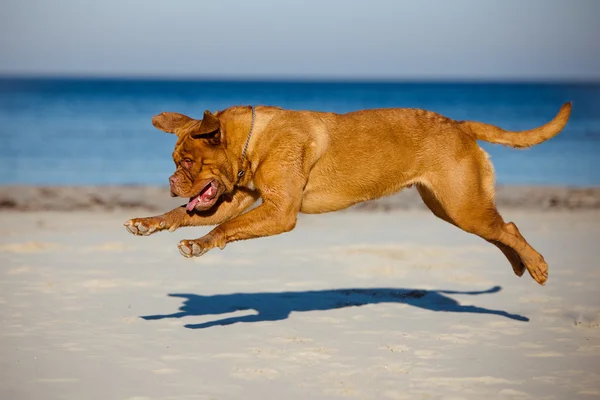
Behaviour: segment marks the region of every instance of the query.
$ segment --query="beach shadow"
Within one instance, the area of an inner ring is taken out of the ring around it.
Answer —
[[[181,318],[191,316],[218,315],[239,311],[255,310],[256,314],[219,319],[203,323],[184,325],[190,329],[200,329],[242,322],[280,321],[288,318],[291,312],[299,312],[320,311],[382,303],[401,303],[436,312],[475,313],[496,315],[520,321],[530,321],[527,317],[502,311],[472,306],[460,305],[456,300],[445,295],[480,295],[500,292],[501,287],[497,286],[484,291],[458,291],[384,288],[358,288],[310,291],[288,292],[236,293],[204,296],[195,294],[169,294],[169,296],[185,299],[178,312],[172,314],[141,316],[146,320],[155,320],[169,318]]]

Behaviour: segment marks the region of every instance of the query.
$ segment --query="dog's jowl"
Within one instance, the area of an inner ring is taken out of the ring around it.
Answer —
[[[162,215],[128,220],[124,226],[135,235],[148,235],[163,230],[171,231],[183,226],[217,225],[209,234],[197,239],[180,241],[178,250],[186,257],[200,256],[214,247],[224,248],[228,242],[279,234],[294,229],[298,213],[322,213],[344,209],[354,204],[388,195],[414,184],[430,211],[440,218],[497,246],[507,258],[518,277],[526,271],[539,283],[544,285],[548,276],[548,267],[543,257],[527,243],[514,223],[503,221],[494,204],[494,171],[487,155],[476,143],[481,140],[518,148],[534,146],[557,135],[568,121],[572,104],[566,103],[554,119],[545,125],[528,131],[512,132],[481,122],[452,120],[436,113],[418,109],[374,109],[342,114],[302,111],[290,111],[274,107],[232,107],[214,114],[207,110],[200,121],[178,113],[166,112],[152,118],[152,123],[159,129],[178,136],[173,154],[176,170],[169,179],[171,194],[189,199],[186,204]],[[259,198],[262,204],[247,211]]]

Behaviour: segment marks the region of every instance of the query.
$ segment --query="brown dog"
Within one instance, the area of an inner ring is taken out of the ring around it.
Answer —
[[[494,201],[494,171],[487,155],[476,143],[480,140],[521,148],[536,145],[557,135],[568,121],[572,104],[566,103],[552,121],[536,129],[520,132],[509,132],[485,123],[451,120],[436,113],[418,109],[373,109],[343,114],[303,111],[290,111],[272,107],[233,107],[213,114],[206,110],[201,121],[176,113],[163,113],[152,118],[154,127],[179,136],[173,155],[177,171],[169,178],[172,196],[190,197],[188,204],[159,216],[129,220],[124,226],[135,235],[148,235],[164,229],[171,231],[183,226],[219,225],[204,237],[179,242],[180,253],[186,257],[199,256],[215,247],[224,248],[228,242],[279,234],[293,230],[298,213],[322,213],[344,209],[354,204],[394,193],[414,184],[425,203],[436,216],[497,246],[505,255],[519,277],[527,270],[538,283],[544,284],[548,275],[545,259],[529,245],[513,222],[505,223],[496,208]],[[263,204],[244,213],[260,197]]]

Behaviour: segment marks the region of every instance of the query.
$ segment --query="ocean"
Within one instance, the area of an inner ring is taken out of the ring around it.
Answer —
[[[600,84],[413,83],[205,81],[102,79],[4,79],[0,80],[0,184],[65,185],[168,185],[167,179],[174,167],[171,155],[176,138],[154,128],[151,123],[151,116],[164,111],[174,111],[201,118],[205,109],[215,111],[233,105],[272,105],[292,109],[304,109],[342,113],[367,108],[396,107],[425,108],[458,120],[475,120],[495,124],[508,130],[527,130],[542,124],[552,119],[564,102],[573,101],[573,112],[567,127],[556,137],[531,149],[519,150],[483,143],[482,147],[491,154],[499,184],[591,186],[600,186]],[[373,145],[378,145],[374,136]]]

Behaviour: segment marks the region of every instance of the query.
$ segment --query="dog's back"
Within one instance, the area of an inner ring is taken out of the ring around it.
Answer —
[[[273,119],[265,136],[283,135],[287,144],[305,148],[305,156],[312,159],[308,182],[304,192],[303,212],[333,211],[363,201],[394,193],[410,185],[427,182],[427,174],[452,167],[462,159],[477,158],[486,163],[487,157],[477,144],[476,140],[484,140],[516,147],[530,146],[542,142],[557,134],[566,124],[571,108],[570,104],[565,104],[555,119],[542,127],[525,132],[509,132],[488,124],[471,121],[457,121],[431,111],[412,108],[396,108],[363,110],[344,114],[273,109]],[[326,200],[319,194],[328,193]]]
[[[477,147],[475,139],[461,128],[460,123],[436,113],[418,109],[375,109],[342,114],[318,113],[305,114],[304,118],[314,140],[310,143],[325,144],[315,154],[321,155],[314,161],[304,193],[303,212],[323,212],[322,201],[314,201],[320,205],[312,211],[312,201],[314,194],[327,192],[331,206],[325,207],[327,211],[346,207],[356,203],[394,193],[405,187],[419,182],[424,173],[466,156]]]

